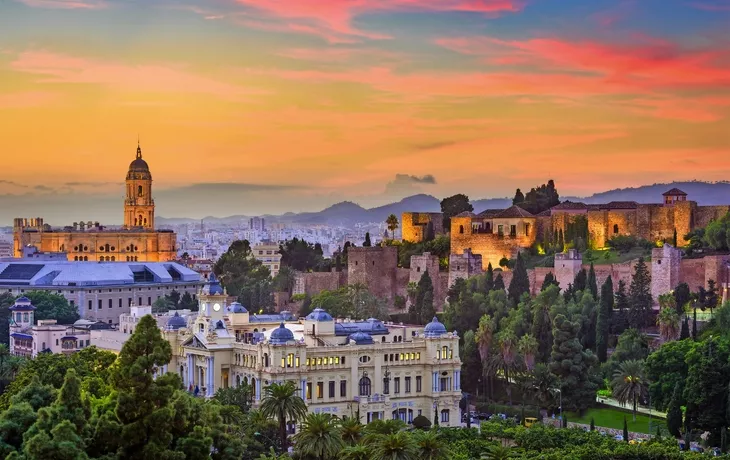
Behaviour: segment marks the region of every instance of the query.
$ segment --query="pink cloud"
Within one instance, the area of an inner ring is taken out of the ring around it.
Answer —
[[[48,92],[32,91],[30,92],[21,92],[0,94],[0,109],[7,108],[22,108],[44,106],[59,100],[59,94]]]
[[[10,68],[15,71],[39,75],[37,82],[42,83],[76,84],[81,83],[105,85],[133,91],[196,93],[214,95],[224,99],[239,100],[253,94],[262,94],[260,90],[242,87],[191,73],[182,65],[169,66],[157,64],[131,65],[107,61],[75,57],[67,55],[43,51],[27,51],[19,54],[10,64]]]
[[[436,40],[438,44],[459,53],[483,57],[492,64],[530,64],[534,70],[585,72],[601,77],[618,85],[624,85],[629,89],[639,87],[650,88],[673,87],[718,87],[730,84],[730,51],[719,47],[706,49],[684,49],[672,43],[659,40],[646,40],[642,43],[627,45],[592,42],[572,42],[556,39],[536,39],[521,41],[506,41],[488,37],[471,37],[467,38],[449,38]]]
[[[712,96],[710,97],[688,98],[677,97],[655,98],[640,98],[629,101],[625,104],[635,113],[652,116],[658,118],[678,120],[698,123],[718,121],[727,117],[728,113],[727,107],[730,107],[730,96],[724,97]]]
[[[364,31],[353,26],[353,18],[364,13],[380,11],[458,11],[478,13],[493,16],[506,12],[518,12],[523,6],[522,0],[304,0],[288,1],[256,0],[236,0],[239,4],[254,8],[271,18],[283,19],[288,26],[285,30],[323,36],[330,41],[342,42],[348,40],[346,37],[377,39],[390,38],[383,35]]]
[[[692,6],[698,9],[715,12],[725,12],[730,11],[730,0],[713,0],[708,1],[700,1],[688,3]]]
[[[100,9],[105,8],[109,5],[105,1],[101,0],[17,0],[31,7],[57,9]]]

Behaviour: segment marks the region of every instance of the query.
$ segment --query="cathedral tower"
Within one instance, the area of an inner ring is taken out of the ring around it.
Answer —
[[[131,162],[126,179],[126,196],[124,206],[124,224],[125,228],[140,228],[154,230],[154,202],[151,192],[152,178],[148,165],[142,158],[142,152],[138,142],[137,152],[135,160]]]

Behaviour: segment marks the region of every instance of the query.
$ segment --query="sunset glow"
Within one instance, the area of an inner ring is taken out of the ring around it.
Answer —
[[[369,206],[421,192],[439,197],[461,192],[476,198],[511,195],[516,187],[529,187],[553,177],[562,194],[583,195],[614,188],[684,179],[730,180],[730,3],[726,0],[551,0],[157,0],[129,2],[118,0],[11,0],[0,3],[0,121],[4,154],[0,195],[27,195],[25,203],[52,195],[120,195],[123,174],[134,155],[138,134],[158,190],[212,183],[233,183],[264,187],[266,194],[242,195],[255,212],[313,210],[347,198]],[[408,180],[431,174],[435,180]]]

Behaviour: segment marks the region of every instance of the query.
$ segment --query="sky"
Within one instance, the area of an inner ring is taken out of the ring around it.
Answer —
[[[58,225],[81,219],[120,223],[124,176],[140,142],[153,174],[158,213],[169,218],[316,210],[345,199],[369,207],[423,192],[440,198],[459,192],[475,198],[512,196],[516,187],[529,188],[553,178],[561,194],[582,196],[614,188],[689,179],[730,180],[730,0],[0,0],[0,203],[3,226],[11,212],[18,216],[52,216]]]

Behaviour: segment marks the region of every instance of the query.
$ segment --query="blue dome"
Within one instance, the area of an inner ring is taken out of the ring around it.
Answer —
[[[364,332],[356,332],[348,336],[348,342],[352,340],[358,345],[366,345],[374,343],[373,338],[368,334]]]
[[[168,319],[166,324],[166,328],[172,330],[176,330],[187,327],[187,323],[185,318],[181,317],[178,312],[174,312],[176,313]]]
[[[294,336],[293,332],[286,328],[282,321],[279,328],[276,328],[271,334],[269,340],[270,344],[281,345],[285,344],[289,341],[294,341]]]
[[[247,309],[244,307],[238,302],[233,302],[229,307],[229,311],[232,313],[248,313]]]
[[[425,337],[438,337],[442,335],[447,333],[446,327],[442,323],[441,324],[435,316],[432,321],[425,326],[424,333]]]
[[[207,295],[223,295],[223,289],[217,279],[214,273],[212,271],[209,276],[209,282],[207,288]]]
[[[334,321],[331,315],[321,308],[317,308],[310,313],[306,318],[306,320],[315,321]]]
[[[24,296],[17,298],[15,302],[18,303],[27,303],[31,302],[29,298],[25,296]]]

